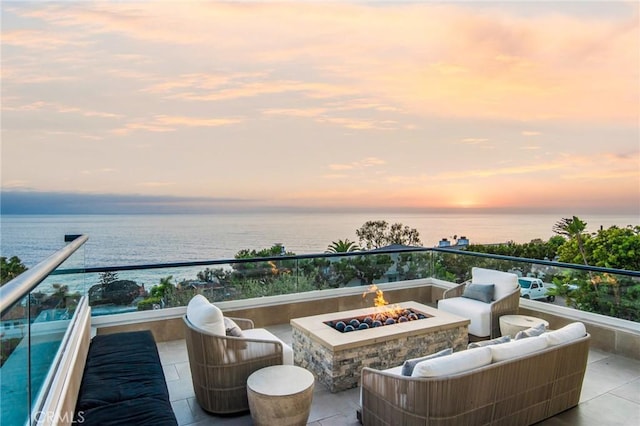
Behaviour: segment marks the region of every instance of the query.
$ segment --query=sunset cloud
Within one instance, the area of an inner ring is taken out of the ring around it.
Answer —
[[[640,23],[636,2],[199,2],[151,2],[3,2],[2,48],[3,188],[23,182],[41,191],[71,191],[236,197],[268,203],[343,203],[420,206],[503,206],[525,202],[537,205],[588,202],[612,194],[637,206],[640,157],[638,147]],[[105,166],[131,174],[99,172]]]

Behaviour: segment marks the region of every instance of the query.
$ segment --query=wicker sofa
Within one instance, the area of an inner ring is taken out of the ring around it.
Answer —
[[[361,405],[360,420],[365,425],[440,425],[529,425],[553,416],[578,404],[587,361],[590,336],[586,333],[567,342],[547,346],[522,356],[490,362],[486,365],[454,374],[447,374],[437,377],[409,377],[400,375],[398,368],[381,371],[363,367],[361,378]],[[494,350],[497,346],[486,346],[455,353],[451,356],[464,352]],[[507,345],[518,346],[520,340],[500,345],[503,352],[512,349]],[[546,339],[544,335],[527,339]]]

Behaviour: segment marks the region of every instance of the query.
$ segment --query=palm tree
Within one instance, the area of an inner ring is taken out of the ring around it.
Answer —
[[[584,247],[583,234],[586,228],[587,224],[576,216],[571,217],[573,218],[564,218],[555,224],[552,229],[555,233],[569,238],[570,239],[575,238],[578,246],[578,249],[582,257],[584,264],[588,266],[588,263]],[[592,271],[589,271],[588,273],[595,290],[598,291],[598,283],[595,279]]]
[[[339,253],[359,251],[360,247],[356,243],[349,240],[348,238],[344,240],[340,240],[332,242],[328,247],[325,253]]]
[[[587,224],[576,216],[571,217],[573,218],[564,218],[555,224],[552,229],[556,234],[564,236],[570,239],[575,238],[578,246],[579,251],[583,259],[584,264],[588,266],[588,263],[584,247],[584,242],[582,236]]]

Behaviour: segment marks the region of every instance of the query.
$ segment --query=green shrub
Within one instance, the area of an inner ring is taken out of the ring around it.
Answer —
[[[149,297],[142,300],[137,304],[137,310],[141,311],[146,310],[151,310],[153,309],[153,305],[156,304],[160,305],[162,300],[162,297],[156,296],[152,296],[154,297]]]

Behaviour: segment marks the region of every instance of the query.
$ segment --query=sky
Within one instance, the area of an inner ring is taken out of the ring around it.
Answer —
[[[2,1],[1,54],[1,180],[3,213],[27,211],[29,206],[49,212],[83,206],[166,209],[183,212],[243,209],[376,210],[420,211],[455,210],[640,213],[640,21],[637,1],[477,1],[230,2],[126,1]]]

